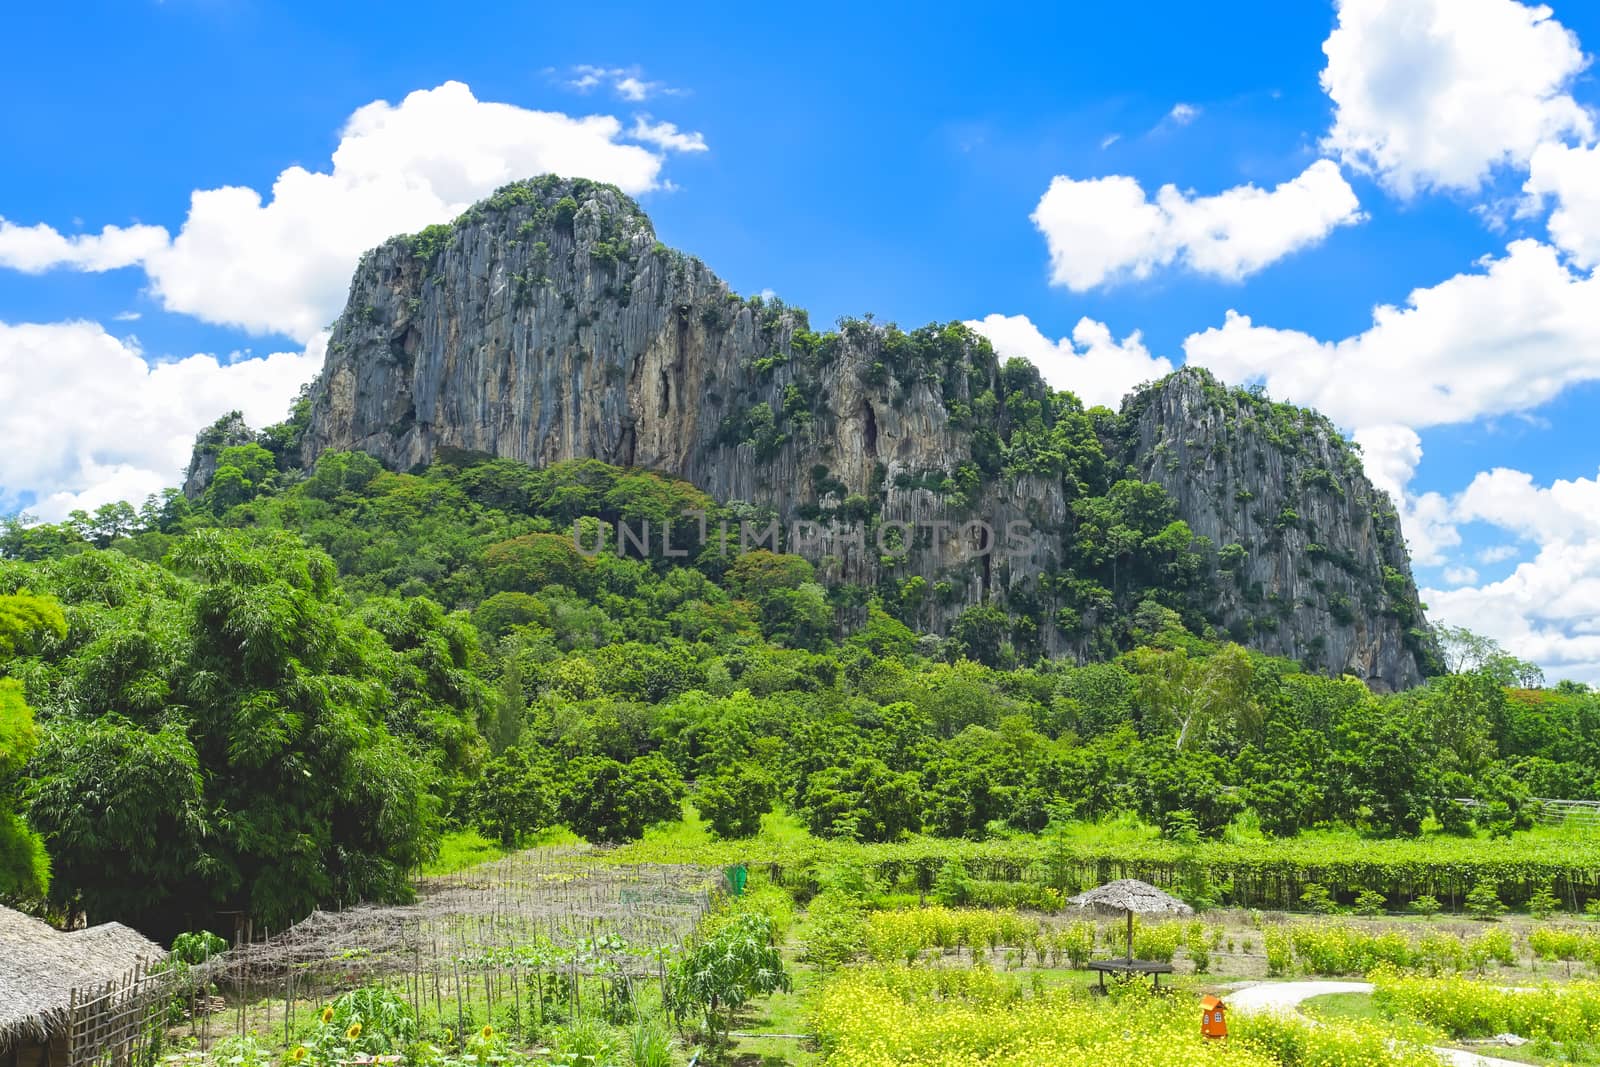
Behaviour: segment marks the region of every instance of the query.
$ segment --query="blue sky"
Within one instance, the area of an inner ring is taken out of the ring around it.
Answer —
[[[194,430],[231,406],[269,422],[321,361],[317,330],[337,313],[355,257],[382,236],[441,220],[503,181],[546,168],[614,180],[640,197],[664,240],[699,255],[743,292],[771,289],[823,322],[864,311],[907,325],[958,318],[978,323],[1003,351],[1034,358],[1052,381],[1100,402],[1186,358],[1326,412],[1365,446],[1370,474],[1397,497],[1434,617],[1490,634],[1558,675],[1600,679],[1600,455],[1589,426],[1600,368],[1600,154],[1594,149],[1600,94],[1588,50],[1600,41],[1600,8],[1567,0],[1548,11],[1505,0],[1040,6],[983,12],[952,5],[815,6],[802,13],[755,7],[524,5],[462,10],[408,3],[322,5],[210,0],[124,1],[14,14],[0,87],[17,105],[0,114],[0,509],[51,516],[175,482]]]

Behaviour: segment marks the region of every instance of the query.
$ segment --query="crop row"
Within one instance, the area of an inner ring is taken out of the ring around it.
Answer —
[[[1003,956],[1006,965],[1081,966],[1096,953],[1119,954],[1127,951],[1125,927],[1121,921],[1100,924],[1083,920],[1061,924],[1011,911],[929,907],[869,913],[865,918],[861,944],[868,956],[879,963],[914,963],[928,955],[964,954],[975,964]],[[1505,927],[1490,927],[1470,937],[1439,929],[1419,928],[1414,937],[1398,930],[1378,932],[1351,923],[1320,921],[1311,923],[1263,924],[1258,934],[1270,974],[1359,975],[1383,965],[1437,975],[1516,965],[1516,941]],[[1171,962],[1181,951],[1198,973],[1208,971],[1212,954],[1225,948],[1249,954],[1256,950],[1256,931],[1239,934],[1193,921],[1135,922],[1133,952],[1142,959]],[[1592,960],[1600,967],[1600,935],[1545,926],[1529,935],[1529,951],[1543,959]]]
[[[928,891],[946,863],[959,863],[974,881],[1032,884],[1066,894],[1118,878],[1139,878],[1183,895],[1200,893],[1223,905],[1268,909],[1298,909],[1308,885],[1325,887],[1335,903],[1354,904],[1363,891],[1379,894],[1391,909],[1400,909],[1421,898],[1434,897],[1448,909],[1460,909],[1468,893],[1481,883],[1493,886],[1506,906],[1521,907],[1542,891],[1550,891],[1563,909],[1580,912],[1588,901],[1600,897],[1600,834],[1595,841],[1543,841],[1436,838],[1365,840],[1313,838],[1247,843],[1211,842],[1188,844],[1164,840],[1090,842],[1047,837],[978,841],[917,838],[886,844],[864,844],[803,838],[785,842],[726,841],[692,845],[646,842],[613,853],[618,860],[721,865],[745,863],[764,867],[772,879],[802,892],[816,889],[821,874],[840,865],[858,868],[891,885]]]
[[[1393,1040],[1377,1030],[1360,1025],[1337,1029],[1268,1016],[1238,1020],[1226,1045],[1201,1038],[1194,1003],[1182,998],[1156,997],[1133,991],[1103,999],[1031,987],[984,969],[881,967],[855,967],[838,973],[817,995],[811,1017],[828,1067],[1033,1067],[1044,1062],[1058,1067],[1104,1067],[1106,1063],[1161,1064],[1167,1067],[1298,1067],[1305,1064],[1362,1064],[1368,1067],[1438,1067],[1439,1060],[1423,1048]]]
[[[1563,1042],[1590,1042],[1600,1030],[1600,982],[1580,982],[1515,989],[1459,977],[1427,979],[1380,967],[1373,975],[1375,1004],[1388,1015],[1418,1020],[1443,1029],[1456,1038],[1478,1038],[1508,1032],[1530,1039]]]

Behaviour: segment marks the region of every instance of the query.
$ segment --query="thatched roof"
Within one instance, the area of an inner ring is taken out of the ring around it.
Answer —
[[[1193,909],[1186,903],[1145,882],[1132,879],[1120,879],[1070,898],[1067,903],[1080,907],[1138,914],[1170,914],[1185,915],[1193,913]]]
[[[46,1040],[52,1029],[64,1022],[73,991],[115,980],[131,970],[138,962],[153,963],[166,956],[160,947],[126,926],[113,922],[78,931],[64,932],[19,912],[0,906],[0,1048],[24,1037]]]

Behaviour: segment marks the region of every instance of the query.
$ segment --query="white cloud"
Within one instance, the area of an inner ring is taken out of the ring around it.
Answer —
[[[1515,655],[1539,664],[1551,680],[1567,678],[1600,684],[1600,541],[1571,542],[1562,540],[1541,548],[1536,558],[1518,565],[1507,578],[1480,586],[1447,590],[1423,589],[1421,593],[1432,621],[1461,626],[1493,638]]]
[[[1185,102],[1180,102],[1175,104],[1166,116],[1166,121],[1178,126],[1185,126],[1191,123],[1201,115],[1201,108]]]
[[[1087,406],[1103,405],[1115,408],[1133,387],[1173,372],[1171,361],[1150,354],[1137,330],[1117,343],[1106,325],[1085,317],[1076,324],[1071,337],[1053,341],[1044,336],[1027,316],[993,314],[965,324],[989,340],[1002,360],[1019,356],[1032,362],[1051,387],[1073,391]]]
[[[1240,279],[1297,250],[1317,243],[1336,227],[1357,222],[1363,217],[1355,194],[1334,163],[1320,159],[1296,177],[1269,190],[1247,184],[1204,198],[1166,184],[1149,200],[1137,179],[1120,175],[1081,180],[1055,176],[1031,218],[1046,239],[1050,251],[1052,282],[1078,292],[1126,278],[1145,279],[1158,268],[1180,264],[1195,272],[1231,280]]]
[[[194,191],[186,223],[169,245],[144,232],[136,257],[126,250],[128,230],[108,244],[111,226],[94,246],[28,232],[27,249],[44,248],[56,265],[88,268],[114,246],[119,254],[104,262],[143,261],[154,294],[167,309],[258,333],[281,333],[306,342],[340,311],[358,255],[390,236],[448,220],[508,181],[548,172],[605,180],[633,194],[659,187],[664,150],[704,151],[702,135],[678,131],[672,124],[640,125],[655,148],[630,143],[619,119],[609,115],[578,117],[477,100],[465,84],[448,82],[435,89],[413,92],[397,105],[380,100],[359,109],[348,119],[328,172],[292,167],[279,174],[266,201],[255,189],[237,186]]]
[[[16,510],[21,492],[32,491],[39,500],[28,509],[44,519],[59,519],[74,507],[88,509],[119,499],[142,500],[146,494],[180,482],[196,433],[223,412],[238,408],[253,426],[281,420],[299,387],[321,369],[325,338],[317,336],[305,350],[226,362],[205,354],[148,364],[135,341],[114,338],[97,323],[81,321],[43,324],[0,324],[0,396],[26,396],[29,403],[0,405],[0,439],[13,445],[0,450],[0,512]]]
[[[1460,520],[1487,522],[1540,544],[1562,541],[1581,541],[1600,538],[1600,479],[1557,479],[1548,487],[1537,487],[1529,474],[1504,467],[1478,474],[1456,501],[1455,509]]]
[[[1559,479],[1546,486],[1537,485],[1528,473],[1498,467],[1480,474],[1447,504],[1451,522],[1484,522],[1538,546],[1536,558],[1519,564],[1507,578],[1479,586],[1473,568],[1461,565],[1444,569],[1444,582],[1461,588],[1421,591],[1433,621],[1465,627],[1500,641],[1510,652],[1539,664],[1551,678],[1567,677],[1600,683],[1600,478]],[[1499,545],[1480,551],[1476,557],[1483,563],[1503,562],[1519,553],[1515,546]]]
[[[631,102],[642,102],[656,95],[682,95],[683,90],[670,87],[661,82],[646,80],[640,67],[606,67],[594,65],[578,65],[572,69],[572,75],[564,82],[568,88],[585,93],[602,86],[607,86],[620,97]]]
[[[1577,148],[1556,144],[1545,144],[1536,149],[1530,162],[1530,175],[1523,188],[1541,207],[1546,198],[1554,198],[1555,205],[1548,222],[1551,241],[1570,254],[1579,265],[1591,268],[1600,263],[1600,148]]]
[[[1511,243],[1503,257],[1482,261],[1481,269],[1411,292],[1405,307],[1379,306],[1369,330],[1338,341],[1321,341],[1305,333],[1255,325],[1250,318],[1229,310],[1222,325],[1188,337],[1183,344],[1188,361],[1208,367],[1228,382],[1264,381],[1272,396],[1319,409],[1343,426],[1358,429],[1383,426],[1424,427],[1469,421],[1486,416],[1526,412],[1558,395],[1568,385],[1600,379],[1600,279],[1569,270],[1552,247],[1529,239]]]
[[[1363,452],[1366,473],[1374,484],[1398,500],[1421,460],[1422,448],[1419,435],[1409,427],[1396,425],[1374,425],[1360,428],[1352,436]]]
[[[139,264],[146,256],[168,244],[169,235],[164,227],[139,224],[124,228],[109,224],[98,234],[63,235],[48,225],[21,226],[0,217],[0,266],[32,274],[58,268],[70,268],[87,272],[102,272]]]
[[[1480,564],[1491,565],[1512,559],[1519,555],[1519,550],[1515,545],[1503,544],[1488,547],[1477,552],[1476,559]]]
[[[1462,540],[1449,499],[1436,491],[1413,495],[1402,490],[1395,500],[1412,563],[1424,566],[1443,565],[1449,558],[1449,550],[1459,546]]]
[[[1462,540],[1457,524],[1477,517],[1435,493],[1411,496],[1406,488],[1423,454],[1418,429],[1502,415],[1527,413],[1576,383],[1600,379],[1600,278],[1572,270],[1549,245],[1526,239],[1510,244],[1504,256],[1482,262],[1480,269],[1413,292],[1404,307],[1377,307],[1370,329],[1337,341],[1322,341],[1303,332],[1260,326],[1230,310],[1222,326],[1192,335],[1183,342],[1186,358],[1232,383],[1263,381],[1272,396],[1317,409],[1351,431],[1362,448],[1368,477],[1394,497],[1414,561],[1424,565],[1441,564]]]
[[[665,151],[690,152],[703,152],[709,150],[702,133],[696,132],[681,132],[675,123],[667,122],[651,122],[648,115],[635,116],[635,123],[629,133],[631,139],[655,145]]]
[[[1551,17],[1550,7],[1525,5],[1507,0],[1339,0],[1337,26],[1322,47],[1328,59],[1320,81],[1335,106],[1335,120],[1323,146],[1349,164],[1376,174],[1392,192],[1408,197],[1426,188],[1475,191],[1498,164],[1525,165],[1540,143],[1593,133],[1592,118],[1567,91],[1587,62],[1576,37]]]

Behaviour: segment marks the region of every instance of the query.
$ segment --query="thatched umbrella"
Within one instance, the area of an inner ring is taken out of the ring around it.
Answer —
[[[1102,911],[1125,912],[1127,916],[1127,959],[1132,962],[1133,919],[1135,915],[1161,914],[1184,915],[1193,914],[1193,908],[1184,902],[1145,882],[1133,879],[1119,879],[1068,899],[1067,903],[1082,908],[1091,908]]]

